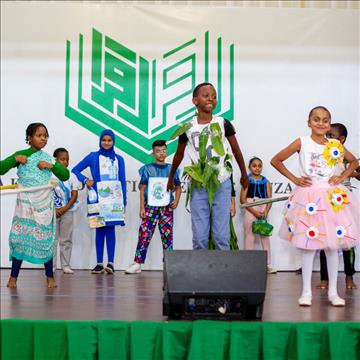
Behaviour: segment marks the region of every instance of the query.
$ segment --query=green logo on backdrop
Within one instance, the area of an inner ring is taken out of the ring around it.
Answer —
[[[232,121],[234,110],[234,44],[229,45],[225,50],[220,36],[212,45],[208,31],[204,33],[204,37],[201,41],[194,38],[170,50],[161,56],[161,60],[149,61],[117,41],[93,29],[90,49],[87,56],[83,35],[79,34],[77,57],[71,51],[71,42],[67,40],[66,53],[66,77],[65,116],[97,135],[105,128],[111,128],[116,134],[116,146],[129,155],[143,163],[151,162],[151,145],[154,140],[161,139],[168,140],[178,125],[188,120],[194,115],[195,109],[191,101],[193,89],[197,83],[208,81],[215,84],[218,92],[218,104],[214,113]],[[177,144],[176,140],[168,145],[169,155],[175,152]],[[228,61],[223,61],[225,53]]]

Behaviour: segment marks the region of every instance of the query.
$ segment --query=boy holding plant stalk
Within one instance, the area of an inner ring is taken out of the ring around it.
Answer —
[[[192,120],[180,126],[171,138],[179,137],[177,150],[174,156],[168,182],[168,190],[174,190],[174,176],[176,171],[183,159],[186,146],[188,144],[188,152],[192,165],[184,168],[184,175],[191,177],[190,198],[190,203],[194,249],[207,249],[211,222],[212,237],[215,244],[215,248],[221,250],[229,250],[230,231],[229,227],[231,198],[231,182],[230,178],[232,171],[230,163],[232,157],[229,150],[229,144],[241,171],[241,184],[246,188],[248,184],[246,168],[242,154],[235,136],[235,131],[230,122],[220,117],[216,117],[212,114],[217,104],[216,90],[211,83],[201,83],[194,88],[192,100],[197,109],[197,113]]]

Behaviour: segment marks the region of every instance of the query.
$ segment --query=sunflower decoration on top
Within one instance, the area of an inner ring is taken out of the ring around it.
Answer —
[[[329,166],[333,167],[338,164],[342,164],[343,163],[344,153],[344,148],[342,144],[339,141],[335,140],[329,140],[329,141],[325,143],[325,147],[324,150],[323,155],[328,165]]]

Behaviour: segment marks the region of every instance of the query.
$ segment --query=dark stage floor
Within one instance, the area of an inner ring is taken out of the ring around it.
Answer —
[[[119,270],[113,275],[91,275],[89,270],[76,270],[74,275],[65,275],[58,269],[55,276],[58,285],[57,289],[47,289],[44,272],[40,270],[21,270],[18,282],[18,288],[14,290],[8,289],[6,285],[10,271],[9,269],[1,269],[1,318],[44,319],[100,320],[101,319],[163,321],[168,318],[162,316],[162,289],[163,273],[159,271],[144,271],[140,274],[132,275],[126,275]],[[319,273],[314,273],[313,278],[313,306],[308,308],[300,308],[297,303],[301,287],[301,276],[291,272],[282,272],[272,275],[268,275],[267,289],[263,313],[263,321],[360,321],[360,287],[356,290],[345,290],[344,274],[340,272],[338,284],[339,294],[346,299],[346,306],[342,308],[334,308],[328,304],[326,291],[314,288],[319,279]],[[360,274],[356,274],[355,282],[360,285]]]

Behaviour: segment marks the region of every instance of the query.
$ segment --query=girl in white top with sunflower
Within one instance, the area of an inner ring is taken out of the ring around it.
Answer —
[[[336,306],[345,306],[345,301],[337,294],[338,254],[337,250],[341,248],[348,249],[356,245],[359,239],[359,234],[357,218],[358,214],[358,205],[355,199],[350,199],[351,195],[342,182],[358,167],[358,162],[354,155],[345,149],[338,140],[326,138],[326,133],[330,130],[331,116],[329,110],[322,106],[318,106],[309,111],[308,124],[311,130],[311,135],[303,137],[297,139],[272,158],[271,164],[282,174],[297,186],[292,193],[285,207],[284,219],[280,231],[280,236],[291,241],[294,246],[302,250],[302,271],[303,285],[302,294],[298,301],[300,306],[310,306],[312,302],[311,277],[315,252],[321,249],[325,250],[328,265],[329,281],[328,298],[331,305]],[[284,166],[284,161],[297,152],[299,154],[300,176],[295,175]],[[340,175],[336,175],[338,166],[344,159],[350,164]]]

